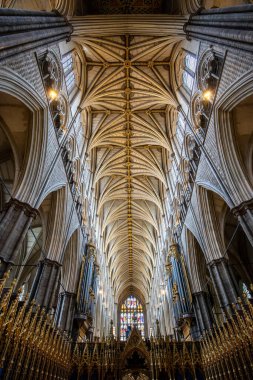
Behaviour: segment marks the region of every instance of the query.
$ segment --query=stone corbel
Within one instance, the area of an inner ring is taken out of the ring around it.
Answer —
[[[243,216],[243,215],[247,213],[248,210],[253,210],[253,197],[252,199],[242,202],[241,204],[231,209],[231,210],[235,217]]]
[[[13,198],[11,198],[5,205],[3,209],[3,211],[8,210],[9,207],[12,206],[14,210],[19,211],[21,211],[27,216],[34,219],[38,214],[38,210],[34,208],[28,204],[20,201],[20,200]]]

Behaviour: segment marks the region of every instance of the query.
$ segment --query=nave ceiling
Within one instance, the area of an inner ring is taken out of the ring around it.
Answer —
[[[165,230],[164,210],[169,178],[169,167],[171,151],[170,133],[170,115],[176,112],[178,104],[170,86],[170,58],[173,50],[182,37],[170,36],[149,37],[128,35],[100,37],[86,35],[81,37],[76,37],[76,41],[82,45],[86,60],[86,88],[81,105],[88,130],[87,136],[87,160],[88,170],[92,179],[92,196],[95,200],[97,224],[101,241],[100,249],[106,256],[112,286],[117,300],[125,289],[138,289],[139,294],[147,303],[151,285],[156,256],[161,245],[161,235]]]

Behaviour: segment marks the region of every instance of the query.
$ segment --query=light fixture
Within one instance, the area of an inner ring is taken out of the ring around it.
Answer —
[[[56,100],[58,96],[59,95],[57,91],[53,89],[51,89],[48,91],[48,95],[51,101]]]
[[[213,96],[213,94],[211,90],[205,90],[202,95],[203,99],[207,101],[211,101]]]

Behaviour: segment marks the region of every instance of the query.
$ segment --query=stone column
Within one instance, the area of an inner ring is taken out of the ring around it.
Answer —
[[[214,285],[222,308],[225,309],[231,310],[231,305],[236,302],[239,294],[234,283],[231,275],[229,271],[228,264],[227,260],[225,258],[221,258],[212,262],[208,264],[210,274]]]
[[[55,310],[57,303],[57,292],[59,288],[59,273],[61,265],[58,262],[47,259],[45,259],[40,262],[32,288],[30,298],[35,299],[36,303],[43,307],[47,309],[54,308]]]
[[[196,317],[199,330],[201,334],[206,330],[209,330],[212,326],[214,320],[213,319],[213,315],[209,298],[208,293],[207,293],[203,291],[195,293],[192,294],[193,300],[193,306]]]
[[[68,292],[64,292],[59,295],[59,297],[56,314],[56,320],[57,326],[61,329],[65,331],[70,332],[72,328],[73,319],[75,310],[76,294],[74,293]]]
[[[32,222],[33,218],[35,218],[37,214],[37,210],[33,208],[28,204],[20,201],[16,199],[11,199],[5,206],[3,210],[0,215],[0,258],[2,262],[0,272],[0,277],[7,268],[9,264],[16,264],[18,260],[18,254],[22,243]]]
[[[189,21],[184,26],[184,30],[188,38],[207,41],[213,44],[222,45],[233,48],[240,49],[251,52],[253,51],[253,31],[252,27],[253,19],[253,4],[245,4],[239,6],[220,8],[202,9],[190,17]]]
[[[251,199],[251,200],[243,202],[239,205],[235,207],[231,210],[236,218],[238,219],[241,225],[251,244],[253,247],[253,199]]]
[[[68,40],[72,32],[72,27],[65,18],[56,12],[46,12],[1,8],[0,11],[0,43],[1,47],[0,54],[0,61],[15,55],[35,50],[43,46],[47,46],[61,41]]]

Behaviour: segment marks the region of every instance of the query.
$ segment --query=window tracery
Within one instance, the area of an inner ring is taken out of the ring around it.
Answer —
[[[46,89],[52,89],[56,91],[60,91],[62,84],[62,71],[60,63],[58,58],[54,52],[50,51],[48,51],[46,55],[45,55],[40,59],[40,63],[43,80],[45,85]]]
[[[62,63],[65,79],[65,81],[67,89],[68,94],[70,95],[74,89],[79,87],[81,78],[81,63],[80,58],[78,52],[75,50],[64,55],[62,59]]]
[[[194,83],[194,79],[196,67],[197,62],[196,57],[189,53],[187,53],[184,58],[184,64],[182,76],[182,83],[185,89],[189,92],[191,92]]]
[[[73,54],[74,53],[70,52],[63,57],[62,62],[64,72],[65,76],[65,81],[67,89],[69,95],[74,88],[75,86],[75,80],[74,65]]]
[[[65,132],[67,127],[68,111],[68,107],[66,99],[62,91],[62,80],[63,76],[62,70],[62,66],[58,56],[52,51],[48,51],[47,53],[39,57],[41,72],[46,93],[48,100],[53,121],[55,127],[59,133],[60,137],[64,131]]]
[[[142,337],[144,338],[145,334],[144,329],[144,314],[143,307],[140,301],[135,297],[131,295],[122,303],[120,313],[120,339],[124,341],[125,340],[127,339],[130,333],[132,326],[135,325],[140,332]]]
[[[191,91],[193,87],[194,79],[191,74],[188,73],[190,72],[184,71],[183,74],[182,79],[183,85],[187,90]]]
[[[222,64],[222,60],[213,50],[209,49],[202,56],[199,61],[200,61],[197,72],[197,80],[198,86],[201,91],[211,90],[215,90],[216,86],[217,86]]]
[[[193,123],[196,129],[197,130],[202,133],[206,130],[210,116],[213,102],[215,94],[219,79],[222,66],[222,57],[215,52],[211,49],[209,49],[200,57],[197,72],[197,83],[198,91],[194,95],[192,99],[191,106],[191,111]]]

